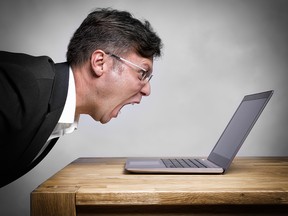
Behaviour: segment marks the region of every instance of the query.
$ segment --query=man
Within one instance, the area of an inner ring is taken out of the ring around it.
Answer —
[[[47,56],[36,57],[24,54],[4,52],[0,52],[0,132],[1,136],[0,153],[0,170],[1,174],[0,183],[1,187],[15,180],[26,173],[34,167],[44,158],[54,145],[59,137],[65,134],[70,133],[76,128],[80,114],[88,114],[95,120],[105,124],[117,116],[122,107],[128,104],[140,103],[142,97],[150,95],[150,86],[149,81],[152,77],[153,59],[161,55],[162,44],[160,39],[152,29],[148,21],[142,22],[134,18],[128,12],[109,9],[98,9],[90,13],[73,35],[68,46],[67,57],[67,62],[56,64]]]

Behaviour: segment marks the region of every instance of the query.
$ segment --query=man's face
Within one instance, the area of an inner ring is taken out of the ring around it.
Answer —
[[[118,59],[108,55],[107,56],[111,62],[115,61],[116,65],[112,70],[105,74],[105,86],[103,86],[103,90],[101,93],[103,100],[97,111],[98,115],[100,114],[99,119],[102,124],[109,122],[112,118],[116,118],[121,110],[125,105],[132,104],[139,104],[143,96],[150,96],[150,83],[142,80],[142,72],[139,66],[147,71],[152,71],[153,63],[152,59],[144,58],[134,53],[132,53],[126,56],[125,55],[125,60]],[[132,62],[133,64],[128,63]],[[130,62],[124,61],[126,60]]]

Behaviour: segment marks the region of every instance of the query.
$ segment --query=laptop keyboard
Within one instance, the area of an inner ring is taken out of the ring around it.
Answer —
[[[201,161],[197,159],[161,159],[163,163],[164,163],[167,168],[207,168],[207,165],[206,165]]]

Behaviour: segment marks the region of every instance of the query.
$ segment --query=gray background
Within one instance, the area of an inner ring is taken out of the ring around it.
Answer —
[[[62,138],[47,157],[34,169],[13,183],[0,189],[0,215],[29,215],[29,196],[31,191],[56,172],[78,157],[91,157],[162,156],[174,156],[207,155],[217,140],[244,95],[260,91],[274,89],[275,93],[271,100],[238,154],[242,156],[288,156],[287,86],[288,52],[288,1],[272,0],[179,0],[175,1],[163,0],[147,0],[143,1],[127,0],[120,1],[112,0],[51,1],[43,0],[8,0],[0,2],[0,50],[22,52],[34,55],[48,55],[56,62],[64,61],[68,41],[76,29],[91,10],[97,7],[111,7],[130,11],[138,18],[148,19],[165,44],[163,57],[155,62],[151,96],[143,99],[141,105],[127,106],[118,118],[105,125],[95,122],[88,116],[81,116],[78,130],[72,134]]]

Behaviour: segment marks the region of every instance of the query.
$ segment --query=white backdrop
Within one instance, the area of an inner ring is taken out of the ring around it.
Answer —
[[[34,169],[23,177],[0,190],[0,215],[29,215],[29,193],[42,182],[76,158],[89,156],[95,157],[158,156],[176,156],[207,155],[215,143],[245,94],[274,89],[275,93],[238,154],[242,156],[288,156],[288,115],[287,78],[288,60],[288,1],[272,0],[152,0],[139,1],[131,0],[81,0],[54,1],[34,0],[7,0],[0,3],[0,50],[28,53],[34,55],[48,55],[56,62],[65,61],[66,48],[70,38],[76,29],[91,10],[97,7],[110,7],[127,10],[134,14],[137,18],[149,20],[156,31],[163,40],[164,46],[164,56],[155,62],[151,96],[143,99],[141,105],[126,107],[118,118],[105,125],[95,122],[88,116],[81,116],[78,130],[72,134],[61,138],[48,156]]]

